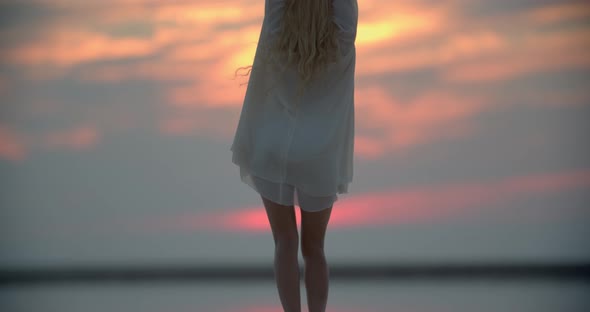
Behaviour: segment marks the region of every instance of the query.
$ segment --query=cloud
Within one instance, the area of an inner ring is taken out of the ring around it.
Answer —
[[[98,142],[100,138],[100,133],[96,127],[92,125],[81,125],[71,129],[69,129],[51,132],[44,134],[42,144],[46,147],[65,147],[77,150],[85,150],[95,146]]]
[[[162,117],[158,122],[158,128],[160,132],[165,135],[176,136],[189,136],[204,135],[216,137],[223,139],[228,137],[234,134],[233,129],[229,128],[222,122],[221,118],[216,118],[206,113],[200,112],[191,114],[189,113],[181,114],[179,113],[172,116]]]
[[[7,61],[28,66],[45,65],[46,64],[65,67],[96,61],[114,60],[115,59],[139,57],[149,55],[155,51],[154,47],[148,42],[144,40],[134,39],[114,39],[102,34],[85,31],[78,31],[70,29],[61,31],[57,29],[52,35],[54,36],[45,38],[42,42],[33,42],[12,48],[4,56]]]
[[[368,160],[381,158],[387,151],[387,144],[378,138],[372,137],[372,136],[356,134],[354,144],[354,153],[359,156],[363,158]]]
[[[567,26],[569,21],[583,21],[588,15],[588,6],[585,2],[533,1],[394,1],[360,2],[356,74],[357,134],[354,151],[366,159],[375,159],[393,151],[408,150],[415,146],[443,139],[454,140],[476,135],[472,120],[483,111],[492,109],[500,91],[491,84],[534,75],[590,68],[590,33],[586,26]],[[39,36],[25,38],[0,50],[3,64],[17,67],[18,73],[26,78],[51,80],[65,78],[99,86],[131,81],[149,81],[160,90],[164,114],[154,111],[155,127],[165,135],[187,135],[198,133],[231,137],[233,129],[214,116],[215,111],[240,108],[246,91],[240,81],[232,80],[235,69],[252,64],[263,16],[264,2],[233,1],[188,1],[116,0],[94,1],[60,0],[28,0],[24,3],[39,5],[59,14],[47,21]],[[517,95],[543,106],[551,98],[566,102],[582,103],[587,99],[580,90],[551,90],[551,94],[533,85]],[[410,85],[413,95],[408,96],[393,88],[387,77],[403,80],[418,72],[428,73],[428,83]],[[141,36],[121,35],[120,26],[131,21],[146,28]],[[475,89],[452,89],[466,84],[486,86],[485,90],[474,96]],[[0,93],[9,92],[0,79]],[[559,23],[558,28],[546,28]]]
[[[382,44],[407,40],[412,40],[444,31],[445,27],[445,14],[444,7],[436,6],[430,6],[416,7],[417,5],[410,6],[406,5],[398,7],[394,4],[389,4],[390,8],[368,12],[359,11],[359,22],[357,32],[356,44],[367,48],[376,47]]]
[[[442,74],[443,79],[454,82],[479,82],[504,81],[529,74],[584,68],[590,68],[590,29],[542,33],[533,33],[525,35],[516,40],[510,45],[506,45],[504,49],[493,55],[465,61],[448,67]]]
[[[25,158],[28,151],[27,146],[26,139],[22,135],[17,133],[5,125],[0,125],[0,157],[6,160],[15,161],[23,161]]]
[[[370,140],[363,136],[359,137],[359,150],[355,145],[355,151],[362,157],[373,158],[378,155],[391,151],[410,148],[419,144],[427,144],[430,140],[452,139],[461,138],[471,135],[473,131],[468,122],[470,118],[479,113],[490,108],[484,99],[478,97],[455,94],[445,91],[434,90],[426,92],[407,102],[401,102],[380,87],[360,87],[355,91],[356,103],[355,113],[359,131],[368,130],[379,130],[379,137]]]
[[[579,189],[590,189],[590,171],[577,171],[533,174],[521,176],[511,176],[495,180],[428,186],[408,187],[404,189],[397,188],[379,192],[369,192],[344,199],[340,198],[335,204],[330,223],[330,227],[339,229],[370,227],[385,227],[400,224],[431,222],[441,222],[464,215],[476,215],[484,209],[490,209],[495,204],[499,204],[520,198],[527,198]],[[225,209],[221,212],[203,213],[194,213],[178,216],[161,217],[137,221],[138,228],[151,231],[165,230],[170,231],[236,231],[257,232],[270,230],[265,209],[258,206]]]
[[[188,42],[190,47],[181,47],[172,54],[182,59],[187,59],[188,50],[195,51],[194,41],[199,40],[203,45],[200,49],[209,55],[216,55],[216,48],[221,48],[236,41],[237,35],[229,37],[224,35],[223,31],[213,32],[216,25],[260,15],[263,10],[260,6],[246,6],[240,9],[218,1],[198,4],[193,2],[180,2],[158,3],[142,1],[118,1],[109,5],[99,1],[94,2],[66,1],[42,1],[36,5],[43,4],[64,12],[60,18],[51,20],[41,31],[39,35],[13,44],[2,51],[3,62],[15,63],[24,66],[53,65],[59,67],[70,67],[86,63],[122,59],[132,59],[153,55],[168,45]],[[154,35],[146,38],[120,37],[110,32],[113,26],[130,20],[139,19],[146,25],[154,25]],[[211,49],[211,42],[218,45]],[[113,9],[115,3],[117,8]]]
[[[9,88],[9,86],[8,79],[7,79],[4,77],[0,76],[0,95],[6,94]]]
[[[474,96],[468,96],[434,90],[421,94],[408,101],[400,101],[379,86],[356,88],[355,95],[356,131],[355,136],[355,155],[365,159],[377,159],[393,151],[406,150],[421,144],[427,144],[432,141],[449,140],[468,137],[475,134],[469,119],[475,115],[491,108],[484,99]],[[237,94],[225,92],[233,82],[216,85],[209,82],[182,87],[172,88],[177,91],[168,102],[170,107],[167,111],[167,116],[159,119],[159,131],[167,135],[179,136],[209,133],[215,136],[232,137],[234,129],[223,122],[223,116],[214,116],[216,110],[222,105],[235,106]]]
[[[575,21],[581,21],[590,18],[590,4],[587,2],[576,2],[568,1],[566,2],[561,2],[557,4],[533,9],[524,13],[527,19],[536,24],[557,24],[562,22]]]

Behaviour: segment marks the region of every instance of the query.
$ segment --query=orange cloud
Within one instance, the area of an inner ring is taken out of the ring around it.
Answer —
[[[216,30],[218,26],[248,20],[262,19],[264,3],[254,5],[233,1],[206,2],[182,1],[171,3],[157,3],[141,0],[116,1],[117,9],[113,9],[113,1],[85,3],[63,1],[47,1],[47,4],[76,12],[100,25],[108,25],[141,18],[155,26],[154,37],[146,39],[112,38],[106,35],[76,27],[66,20],[52,27],[45,40],[15,47],[6,56],[13,61],[27,65],[53,64],[60,66],[69,66],[86,62],[123,58],[131,58],[151,55],[158,51],[166,51],[164,59],[149,61],[175,67],[174,61],[184,62],[195,69],[205,64],[199,63],[191,66],[185,61],[208,61],[217,59],[222,65],[199,70],[204,74],[215,79],[225,77],[238,67],[251,64],[255,47],[244,48],[245,42],[255,42],[258,36],[260,24],[228,30]],[[510,62],[510,54],[522,49],[517,44],[506,39],[507,34],[498,33],[499,29],[475,27],[467,32],[459,17],[453,15],[454,7],[447,4],[424,5],[408,2],[391,3],[382,1],[365,2],[360,7],[357,43],[359,56],[357,75],[364,76],[456,64],[444,77],[452,81],[501,79],[519,72],[531,70],[543,65],[541,61],[530,63],[526,59],[516,58]],[[590,11],[586,4],[574,3],[540,8],[526,13],[525,18],[530,23],[519,22],[522,29],[530,28],[535,21],[568,20],[585,17]],[[97,80],[129,78],[111,67],[106,74],[104,70],[99,70]],[[587,54],[582,53],[576,58],[575,65],[587,58]],[[524,48],[531,51],[537,48],[533,40]],[[137,68],[137,77],[148,73]],[[481,59],[499,53],[498,58]],[[186,96],[181,96],[181,101],[186,103]],[[438,38],[448,38],[438,43]],[[419,43],[414,48],[410,43]],[[149,79],[158,79],[158,75]]]
[[[426,222],[438,222],[464,214],[477,214],[478,210],[495,203],[500,203],[523,197],[528,197],[578,189],[590,189],[590,171],[561,172],[508,177],[487,181],[480,181],[432,186],[398,188],[386,191],[361,194],[345,199],[341,197],[335,204],[330,223],[332,228],[350,228],[388,226],[399,224]],[[249,231],[256,232],[270,230],[265,210],[259,205],[249,207],[244,207],[236,211],[229,211],[209,213],[197,213],[166,218],[158,218],[140,222],[140,228],[151,230],[180,230]],[[301,213],[296,209],[297,214]]]
[[[204,117],[164,117],[157,123],[161,132],[171,135],[183,135],[205,132],[231,137],[233,128],[224,127],[209,116],[214,108],[241,107],[247,78],[232,80],[235,68],[252,64],[262,19],[264,2],[254,4],[237,1],[189,1],[155,2],[148,0],[112,0],[83,2],[68,0],[40,0],[47,4],[77,13],[59,20],[47,29],[44,39],[10,47],[1,56],[9,61],[28,66],[26,71],[37,77],[55,77],[67,73],[68,68],[76,65],[124,58],[135,61],[118,64],[95,64],[78,68],[75,74],[81,81],[114,82],[139,79],[176,83],[164,91],[163,97],[170,112],[184,113],[189,110]],[[357,76],[361,79],[380,74],[387,74],[430,68],[440,71],[443,82],[483,82],[503,80],[525,74],[590,66],[590,33],[585,30],[538,31],[538,24],[581,19],[587,16],[587,4],[564,4],[532,10],[523,16],[515,14],[499,19],[491,18],[482,25],[455,14],[455,1],[427,5],[409,1],[363,1],[359,6],[359,26],[357,40]],[[462,138],[473,134],[470,118],[492,106],[483,104],[493,100],[439,91],[438,85],[425,87],[425,92],[416,98],[400,103],[389,90],[376,84],[369,88],[359,84],[355,90],[359,131],[376,132],[378,136],[359,135],[355,139],[355,152],[366,159],[374,159],[392,151],[404,150],[433,140]],[[154,27],[152,38],[118,38],[107,34],[105,30],[130,20],[139,20]],[[507,32],[501,23],[507,20],[519,26],[518,36]],[[56,134],[50,141],[59,145],[68,140]],[[584,101],[583,95],[570,95],[571,100]],[[92,134],[86,134],[86,142],[92,142]],[[247,26],[239,26],[246,21],[253,21]],[[94,25],[92,30],[85,30],[86,25]]]
[[[202,0],[186,0],[163,2],[147,0],[113,0],[91,1],[61,0],[36,0],[34,1],[60,10],[70,12],[88,19],[99,20],[104,22],[113,23],[132,20],[140,16],[150,17],[154,22],[161,23],[190,24],[210,24],[214,21],[223,21],[239,19],[249,15],[254,11],[259,13],[264,5],[263,2],[256,5],[252,5],[246,1],[226,0],[218,0],[214,2]]]
[[[123,46],[128,45],[127,49],[120,48],[131,57],[133,52],[140,56],[160,51],[166,51],[162,59],[148,61],[152,63],[160,63],[166,66],[174,66],[181,62],[206,76],[211,80],[223,80],[231,76],[237,67],[250,65],[253,59],[260,28],[260,23],[231,30],[215,30],[217,26],[227,23],[259,18],[263,18],[263,3],[258,6],[244,5],[240,11],[235,10],[235,6],[225,6],[221,3],[209,4],[190,4],[184,3],[156,5],[152,14],[136,5],[136,1],[122,2],[122,7],[112,11],[127,12],[128,17],[142,15],[149,18],[157,25],[154,36],[149,40],[135,42],[135,46],[129,43],[122,42]],[[363,46],[384,41],[399,40],[415,40],[424,34],[439,33],[444,30],[446,9],[434,6],[417,8],[403,3],[391,10],[363,10],[357,37],[357,46]],[[119,70],[111,68],[96,70],[97,80],[114,80],[129,77],[143,77],[152,73],[133,67]],[[96,60],[101,58],[100,49],[81,54],[75,51],[71,57],[65,56],[72,63],[88,60]],[[20,54],[23,62],[41,59],[41,45],[27,50],[22,54],[15,51],[14,55]],[[364,49],[369,52],[377,49],[384,50],[382,44]],[[46,56],[46,58],[58,58],[54,62],[61,64],[67,62],[60,57]],[[113,38],[113,42],[103,41],[108,47],[119,45]],[[92,79],[92,74],[85,73],[85,79]],[[388,11],[397,12],[393,15],[381,13]],[[136,74],[123,74],[134,69]],[[186,96],[181,96],[181,102],[186,103]],[[203,61],[191,65],[189,61]],[[207,67],[206,61],[216,65]],[[376,59],[371,64],[378,64],[380,60]],[[175,47],[166,49],[163,47],[171,45]],[[147,79],[159,79],[157,75]],[[403,64],[409,64],[409,60],[405,59]],[[51,45],[51,40],[43,46]],[[104,45],[96,42],[96,47]],[[359,66],[361,75],[364,70]],[[74,36],[74,41],[80,40]]]
[[[131,79],[146,79],[160,81],[183,81],[194,82],[183,86],[171,87],[167,92],[167,103],[173,106],[183,108],[200,108],[206,106],[239,106],[246,88],[238,88],[243,81],[234,80],[233,73],[239,67],[251,64],[255,51],[260,29],[259,25],[240,30],[230,30],[211,35],[209,40],[177,45],[175,49],[167,49],[160,60],[139,62],[134,64],[112,65],[82,69],[79,73],[82,80],[114,82]],[[241,79],[247,82],[247,78]]]
[[[215,50],[206,48],[203,43],[192,43],[184,45],[180,45],[173,49],[167,54],[167,58],[168,58],[174,61],[179,61],[183,62],[190,61],[206,61],[211,60],[216,58]]]
[[[2,53],[2,58],[9,62],[32,67],[43,65],[49,65],[65,68],[85,63],[126,58],[131,59],[153,55],[170,45],[187,44],[172,50],[172,58],[179,60],[206,59],[211,56],[219,56],[219,49],[227,51],[227,46],[234,46],[244,37],[233,31],[227,34],[215,28],[226,23],[243,21],[253,16],[262,18],[264,3],[254,6],[250,5],[236,6],[234,1],[229,5],[217,1],[198,4],[192,3],[165,3],[157,4],[140,1],[126,1],[116,2],[117,9],[113,9],[113,5],[97,2],[56,1],[46,3],[53,7],[58,7],[72,14],[54,22],[44,30],[43,36],[8,47]],[[106,33],[107,29],[114,27],[121,23],[139,19],[146,25],[150,23],[155,27],[153,36],[149,38],[115,37]],[[43,78],[33,71],[33,78]],[[166,59],[155,62],[167,63]]]
[[[432,11],[428,17],[436,21],[423,28],[429,31],[421,33],[418,28],[404,28],[400,35],[408,40],[399,42],[388,35],[391,31],[391,27],[372,26],[388,24],[375,17],[359,26],[357,73],[360,77],[384,73],[412,71],[425,68],[439,68],[444,70],[442,78],[447,81],[456,82],[498,81],[515,77],[524,74],[583,67],[587,67],[590,61],[587,37],[590,37],[586,29],[547,32],[537,31],[542,26],[549,23],[582,20],[590,15],[590,5],[581,3],[568,3],[534,9],[523,14],[509,15],[497,20],[491,19],[480,24],[474,21],[470,27],[467,21],[453,16],[453,11],[447,7],[441,7]],[[511,23],[522,35],[515,37],[514,33],[506,30],[506,23]],[[363,25],[367,28],[367,36],[364,43],[362,33]],[[370,46],[374,37],[386,39]],[[436,34],[437,38],[426,36],[430,34]],[[408,25],[420,24],[408,22]],[[427,16],[421,12],[419,16]]]
[[[494,55],[466,61],[449,67],[443,74],[443,78],[448,81],[459,82],[477,82],[500,81],[531,73],[570,69],[590,68],[590,30],[583,29],[569,31],[538,33],[528,34]]]
[[[368,19],[359,11],[359,20],[356,43],[358,47],[377,43],[389,42],[418,37],[429,34],[438,33],[442,31],[444,26],[443,12],[432,8],[428,9],[417,9],[414,7],[399,8],[395,7],[376,12],[387,12],[387,14],[372,14]],[[391,11],[395,12],[392,15]]]
[[[178,24],[209,25],[213,25],[217,23],[238,21],[253,16],[259,15],[264,12],[264,3],[261,2],[256,5],[239,4],[234,1],[217,1],[213,2],[209,1],[204,1],[200,3],[165,4],[159,6],[154,15],[157,22],[164,22],[169,21]]]
[[[450,35],[439,34],[440,36],[447,39],[431,45],[399,49],[385,45],[373,48],[374,51],[368,50],[358,49],[357,66],[357,75],[362,76],[371,76],[376,74],[396,72],[402,72],[415,70],[423,68],[436,67],[478,58],[487,55],[494,54],[504,49],[507,45],[501,35],[489,30],[483,31],[473,31]]]
[[[178,82],[187,81],[191,82],[196,80],[205,73],[201,72],[201,68],[197,62],[178,62],[174,63],[154,62],[143,62],[145,63],[134,64],[112,65],[106,65],[90,69],[83,69],[79,71],[79,76],[82,81],[105,82],[118,82],[136,79],[149,80],[163,82]]]
[[[228,92],[228,90],[234,89],[236,85],[235,81],[209,80],[187,86],[179,87],[172,87],[167,98],[169,104],[183,108],[193,108],[200,109],[204,107],[234,107],[243,100],[243,96],[237,92]]]
[[[47,64],[67,67],[87,62],[123,58],[144,56],[154,52],[154,48],[150,42],[144,40],[123,38],[119,39],[114,39],[102,34],[85,31],[55,29],[51,36],[41,41],[30,42],[21,46],[11,47],[5,56],[9,61],[19,64],[33,66],[43,64]]]

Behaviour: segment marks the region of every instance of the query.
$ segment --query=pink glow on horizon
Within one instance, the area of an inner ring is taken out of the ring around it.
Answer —
[[[527,197],[579,188],[590,188],[590,171],[564,172],[518,176],[488,181],[478,181],[445,185],[426,186],[367,193],[339,199],[335,204],[329,227],[336,228],[378,227],[399,224],[430,222],[440,222],[446,219],[465,214],[476,214],[486,206],[522,197]],[[160,229],[198,231],[202,230],[223,231],[236,231],[257,232],[270,230],[266,213],[262,205],[236,209],[224,209],[224,212],[214,213],[195,213],[182,216],[151,220],[143,224],[144,228],[155,230]],[[299,225],[300,216],[299,207],[296,212]]]

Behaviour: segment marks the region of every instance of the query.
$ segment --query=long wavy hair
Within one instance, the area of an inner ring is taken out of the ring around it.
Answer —
[[[337,62],[340,57],[339,44],[337,37],[338,29],[333,20],[333,0],[284,0],[285,4],[283,12],[278,36],[271,41],[268,49],[264,50],[264,61],[273,65],[280,64],[282,74],[288,68],[295,68],[299,76],[299,86],[297,94],[299,100],[304,89],[333,63]],[[238,69],[253,69],[251,65]]]

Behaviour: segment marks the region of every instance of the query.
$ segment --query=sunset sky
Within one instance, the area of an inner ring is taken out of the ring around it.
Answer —
[[[272,255],[272,237],[260,196],[239,179],[239,168],[232,163],[230,147],[236,129],[248,77],[233,78],[235,69],[251,65],[264,15],[264,0],[89,0],[7,0],[0,3],[0,265],[66,263],[210,261],[267,263]],[[590,260],[590,251],[583,243],[590,233],[590,53],[590,4],[586,1],[525,0],[401,0],[359,0],[355,93],[355,155],[353,183],[335,204],[326,240],[326,254],[332,261],[413,260],[421,262],[444,260]]]

